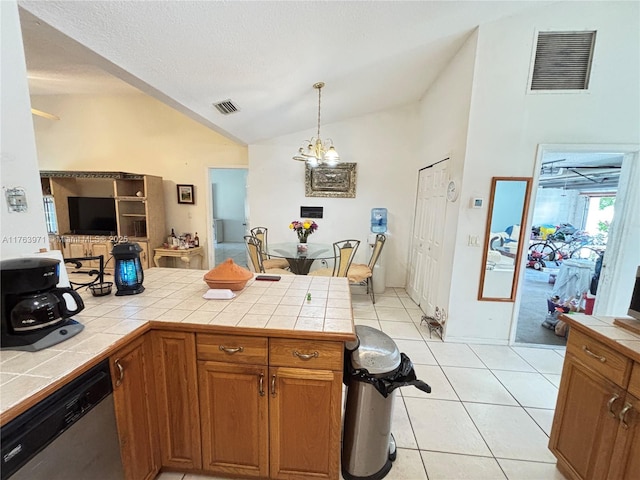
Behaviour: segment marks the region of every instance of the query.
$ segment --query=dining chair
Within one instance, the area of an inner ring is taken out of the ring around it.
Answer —
[[[350,239],[337,242],[334,242],[333,246],[335,259],[333,268],[323,268],[310,272],[309,275],[316,276],[323,276],[346,277],[350,266],[360,243],[359,240]]]
[[[244,238],[248,253],[255,272],[258,273],[277,274],[284,275],[295,275],[291,272],[281,268],[265,268],[262,260],[261,251],[261,241],[252,235],[246,235]]]
[[[349,269],[347,275],[351,284],[358,285],[362,285],[367,287],[366,291],[371,297],[373,305],[375,302],[375,298],[373,277],[374,269],[386,240],[386,236],[382,234],[377,234],[371,257],[368,264],[352,264]]]
[[[267,234],[268,230],[267,227],[255,227],[250,230],[251,235],[255,237],[261,241],[261,255],[264,268],[267,269],[277,268],[288,269],[289,265],[286,259],[282,258],[271,258],[266,254],[267,248]]]

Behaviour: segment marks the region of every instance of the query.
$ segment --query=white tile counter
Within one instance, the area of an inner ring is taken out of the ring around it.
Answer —
[[[111,295],[96,298],[84,289],[79,291],[85,302],[85,310],[73,317],[85,326],[83,331],[70,339],[39,352],[0,351],[0,413],[4,424],[20,404],[47,389],[53,389],[67,381],[88,364],[104,358],[130,338],[144,332],[159,322],[181,323],[186,327],[212,331],[218,328],[226,330],[230,327],[256,334],[256,329],[268,335],[279,332],[304,336],[310,334],[324,336],[336,340],[349,340],[353,338],[354,330],[349,284],[346,278],[283,275],[280,281],[251,281],[230,300],[207,300],[201,297],[209,288],[203,280],[204,270],[153,268],[145,271],[144,285],[145,291],[138,295],[115,296],[115,285]]]

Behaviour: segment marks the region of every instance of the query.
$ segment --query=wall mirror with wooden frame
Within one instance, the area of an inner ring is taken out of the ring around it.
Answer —
[[[524,226],[526,222],[532,179],[528,177],[493,177],[492,181],[490,201],[486,226],[482,266],[478,296],[478,300],[487,301],[501,301],[510,302],[514,301],[523,251],[526,255],[529,235],[525,235]]]

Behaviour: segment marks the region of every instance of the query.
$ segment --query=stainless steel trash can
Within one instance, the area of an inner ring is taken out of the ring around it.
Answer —
[[[391,422],[396,388],[406,385],[412,385],[430,393],[430,387],[423,382],[416,379],[412,364],[406,355],[400,353],[394,341],[382,331],[367,326],[357,325],[356,330],[358,340],[354,345],[346,345],[344,382],[347,386],[347,390],[343,430],[342,453],[342,474],[345,480],[356,480],[360,479],[377,480],[384,478],[390,470],[395,459],[395,443],[391,431]]]

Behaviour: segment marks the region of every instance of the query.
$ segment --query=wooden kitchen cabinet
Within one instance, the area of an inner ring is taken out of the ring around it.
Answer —
[[[266,394],[267,384],[268,342],[267,338],[216,334],[197,334],[197,349],[202,431],[202,445],[203,469],[207,472],[238,475],[244,478],[268,476],[268,398]]]
[[[640,367],[616,349],[592,337],[586,332],[572,328],[569,338],[549,446],[558,460],[558,468],[570,479],[636,479],[640,470],[640,403],[633,394],[640,386],[636,386],[631,370]]]
[[[269,416],[270,438],[270,479],[339,479],[339,453],[341,422],[342,394],[343,343],[336,342],[290,339],[270,339],[269,373],[270,391]]]
[[[270,417],[270,479],[335,479],[339,478],[339,455],[341,416],[341,372],[325,370],[310,370],[298,368],[274,367],[269,370],[271,386],[269,411]]]
[[[155,330],[151,332],[158,419],[158,425],[162,466],[179,469],[201,469],[200,419],[198,401],[198,381],[196,361],[195,333]]]
[[[110,357],[114,402],[124,471],[126,480],[150,480],[156,478],[160,468],[157,438],[157,422],[153,400],[155,395],[153,385],[152,354],[149,335],[137,339]]]
[[[243,478],[302,479],[316,478],[337,480],[339,476],[339,447],[340,443],[343,346],[341,342],[270,338],[229,335],[197,334],[197,345],[202,433],[203,469],[213,473],[235,475]]]

